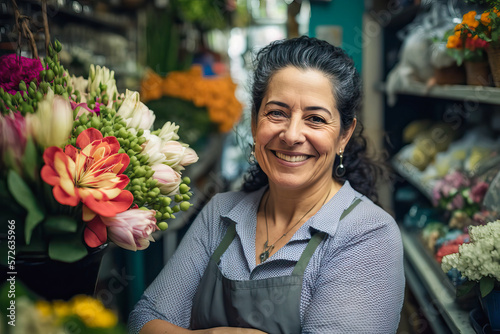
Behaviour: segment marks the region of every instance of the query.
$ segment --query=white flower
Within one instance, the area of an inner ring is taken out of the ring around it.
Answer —
[[[149,156],[148,163],[151,166],[159,164],[166,162],[165,155],[161,151],[162,145],[162,141],[158,136],[151,134],[147,130],[143,135],[147,140],[142,145],[143,150],[141,152],[142,154],[146,154]]]
[[[153,174],[153,178],[158,181],[157,185],[163,195],[169,195],[171,196],[179,193],[179,187],[181,180],[181,175],[175,171],[170,167],[164,164],[158,164],[150,167],[156,172]]]
[[[155,118],[154,112],[151,110],[144,104],[140,100],[139,93],[127,90],[126,93],[125,98],[117,112],[117,115],[119,115],[127,122],[127,127],[132,128],[138,129],[149,130],[152,126],[154,122]]]
[[[181,165],[184,167],[194,163],[197,162],[199,158],[197,154],[192,148],[186,147],[184,154],[180,162],[180,166]]]
[[[174,123],[168,122],[166,122],[163,126],[159,134],[157,135],[165,142],[167,142],[173,140],[177,140],[180,138],[177,134],[179,127],[179,126]]]
[[[165,163],[171,167],[175,169],[180,163],[182,160],[186,147],[176,141],[169,141],[165,143],[161,146],[161,151],[164,155],[166,159]]]
[[[106,92],[109,98],[109,101],[107,107],[111,107],[113,103],[113,98],[115,94],[118,94],[116,84],[114,77],[114,71],[110,70],[106,67],[94,66],[94,64],[91,64],[88,82],[88,93],[97,92],[101,84],[106,85]]]
[[[445,256],[442,261],[442,269],[446,272],[455,267],[466,278],[473,281],[478,281],[485,277],[491,277],[500,282],[500,220],[486,224],[485,226],[473,226],[469,228],[470,243],[460,245],[458,253]]]
[[[61,147],[65,144],[69,137],[73,126],[73,111],[68,100],[56,94],[49,88],[47,93],[43,100],[39,102],[36,113],[27,115],[26,120],[29,131],[40,145],[45,148],[52,146],[56,146]]]

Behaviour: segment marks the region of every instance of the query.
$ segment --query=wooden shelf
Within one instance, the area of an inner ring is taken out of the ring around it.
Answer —
[[[500,88],[494,87],[460,85],[436,85],[430,87],[423,83],[414,81],[407,85],[399,88],[395,93],[398,94],[437,98],[455,100],[473,103],[483,103],[496,105],[500,105]],[[380,83],[376,85],[376,89],[383,92],[387,92],[385,83]]]

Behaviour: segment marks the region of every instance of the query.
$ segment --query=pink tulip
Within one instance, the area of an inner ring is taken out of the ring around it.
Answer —
[[[166,160],[165,163],[171,167],[174,168],[182,161],[186,147],[182,146],[183,145],[176,141],[169,141],[165,143],[164,143],[162,147],[161,146],[161,151],[165,156]]]
[[[191,148],[187,147],[185,151],[181,161],[180,160],[180,165],[182,165],[184,167],[189,165],[198,161],[199,158],[195,151]]]
[[[181,175],[172,169],[171,167],[164,164],[158,164],[151,167],[155,172],[152,177],[159,182],[157,185],[163,195],[173,195],[178,193],[179,185],[181,181]]]
[[[159,229],[156,224],[155,211],[151,210],[146,210],[138,208],[134,208],[117,214],[113,217],[105,217],[101,216],[102,221],[107,227],[108,238],[120,247],[134,251],[146,249],[149,245],[150,241],[154,241],[151,233]]]
[[[11,113],[7,115],[0,115],[0,164],[3,163],[8,168],[13,168],[19,171],[21,167],[21,161],[26,145],[26,135],[27,131],[25,118],[18,112],[14,113]]]

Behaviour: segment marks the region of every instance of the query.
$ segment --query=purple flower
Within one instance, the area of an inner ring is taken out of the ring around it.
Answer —
[[[10,94],[15,95],[19,90],[19,83],[23,80],[27,85],[34,79],[39,80],[39,74],[44,69],[39,59],[34,59],[23,57],[18,58],[16,54],[8,54],[0,57],[0,64],[3,64],[0,68],[0,87]]]
[[[471,188],[471,193],[470,195],[472,200],[476,203],[481,203],[488,189],[488,184],[482,181],[480,181]]]
[[[454,210],[455,209],[462,209],[464,206],[465,200],[464,202],[464,197],[460,193],[453,197],[453,198],[451,203]]]

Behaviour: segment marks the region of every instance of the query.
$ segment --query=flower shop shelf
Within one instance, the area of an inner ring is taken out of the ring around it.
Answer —
[[[421,178],[422,172],[417,168],[407,161],[398,158],[397,154],[391,161],[392,166],[396,172],[422,193],[428,199],[432,202],[432,195],[433,183],[425,181]]]
[[[455,289],[451,282],[441,269],[438,264],[424,247],[416,234],[401,226],[401,232],[405,254],[405,272],[408,286],[413,292],[422,308],[422,310],[435,333],[476,333],[470,323],[468,310],[462,310],[456,300]]]
[[[406,85],[399,88],[395,93],[400,94],[426,97],[437,98],[441,98],[462,101],[500,105],[500,88],[494,87],[479,86],[459,85],[439,85],[429,86],[424,83],[413,81]],[[385,83],[380,83],[376,85],[376,89],[383,92],[387,92]]]

